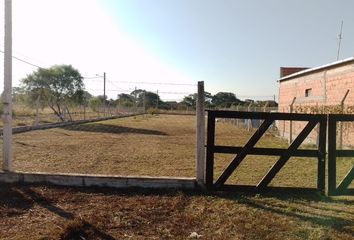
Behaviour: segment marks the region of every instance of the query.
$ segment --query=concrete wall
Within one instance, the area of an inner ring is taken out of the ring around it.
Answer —
[[[197,181],[193,178],[183,178],[161,177],[150,177],[118,176],[96,175],[72,174],[60,174],[38,173],[10,172],[0,172],[0,182],[11,183],[34,184],[50,184],[62,186],[89,187],[101,187],[124,188],[131,188],[135,187],[146,188],[163,188],[186,189],[195,189],[197,186]]]

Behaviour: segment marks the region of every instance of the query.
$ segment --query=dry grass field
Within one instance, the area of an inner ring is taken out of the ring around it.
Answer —
[[[46,130],[28,132],[14,135],[14,167],[16,171],[35,172],[70,173],[125,175],[130,175],[194,177],[195,171],[195,116],[167,115],[145,115],[66,127]],[[270,185],[275,186],[310,187],[316,187],[317,158],[291,158]],[[258,182],[277,159],[277,157],[255,156],[248,156],[226,183],[235,183],[253,185]],[[237,146],[243,146],[251,136],[252,132],[219,121],[216,126],[216,144],[220,145]],[[261,147],[273,147],[284,148],[288,147],[287,142],[268,132],[257,145]],[[227,154],[215,154],[215,179],[219,176],[234,156]],[[338,159],[338,182],[354,164],[354,159]]]
[[[195,135],[194,130],[195,126],[194,117],[188,116],[160,116],[141,116],[66,127],[40,131],[35,131],[14,135],[14,164],[15,170],[22,171],[75,173],[100,174],[129,175],[170,176],[194,176]]]
[[[202,235],[201,239],[312,239],[354,239],[354,197],[326,197],[317,193],[279,191],[260,194],[220,192],[216,193],[148,190],[134,189],[119,191],[108,189],[90,189],[27,185],[0,184],[0,239],[188,239],[192,231]],[[126,118],[40,131],[35,131],[14,135],[15,171],[23,171],[128,175],[177,176],[193,177],[195,156],[195,120],[193,116],[152,115]],[[270,185],[276,186],[316,187],[316,159],[292,158],[279,173]],[[256,184],[277,158],[252,156],[247,158],[227,183]],[[216,132],[216,143],[221,145],[242,146],[252,134],[244,129],[239,129],[226,123],[218,122]],[[268,132],[257,145],[264,147],[287,147],[287,143]],[[217,154],[215,164],[215,175],[218,176],[233,156],[224,154]],[[339,161],[338,170],[338,179],[346,173],[354,163],[353,159]]]

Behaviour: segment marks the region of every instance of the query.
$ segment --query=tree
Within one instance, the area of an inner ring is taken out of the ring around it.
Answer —
[[[242,102],[241,100],[237,99],[234,93],[226,92],[219,92],[212,97],[212,102],[216,107],[227,108],[234,104],[238,104]]]
[[[23,87],[13,87],[12,90],[12,98],[13,102],[17,103],[26,104],[28,101],[28,95],[26,91]]]
[[[56,65],[47,69],[41,68],[26,77],[22,81],[23,86],[30,96],[30,101],[35,101],[39,98],[43,102],[58,116],[60,120],[64,121],[63,113],[65,109],[70,117],[70,113],[68,108],[68,104],[81,104],[84,99],[84,86],[81,75],[78,70],[74,69],[71,65]]]
[[[131,96],[131,95],[123,93],[122,93],[118,95],[117,104],[121,106],[128,107],[132,107],[134,104],[134,97]]]
[[[92,97],[91,99],[90,97],[89,104],[90,107],[93,111],[98,112],[99,112],[99,108],[103,105],[103,102],[101,98],[97,97]]]
[[[134,100],[135,100],[138,107],[142,107],[145,106],[145,108],[148,108],[160,106],[163,103],[158,94],[148,91],[142,89],[139,89],[135,90],[130,94],[133,99]]]
[[[186,106],[195,108],[196,104],[197,95],[196,93],[194,94],[189,94],[189,95],[184,97],[182,101],[182,104],[183,102]]]
[[[190,95],[184,97],[182,101],[182,103],[189,107],[197,108],[196,107],[196,103],[198,96],[198,94],[196,93],[192,94],[188,94]],[[212,97],[211,93],[207,92],[204,92],[205,104],[206,107],[208,108],[212,107]]]

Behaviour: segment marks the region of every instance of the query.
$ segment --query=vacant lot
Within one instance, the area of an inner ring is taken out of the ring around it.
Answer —
[[[15,155],[14,166],[16,171],[37,172],[102,174],[125,175],[172,176],[194,177],[195,171],[195,116],[160,115],[156,116],[146,115],[99,122],[46,130],[29,132],[14,135],[14,151]],[[291,158],[275,178],[271,185],[280,186],[307,187],[316,187],[317,158]],[[242,163],[227,183],[254,184],[258,182],[277,159],[277,157],[248,156]],[[252,133],[244,129],[236,127],[228,123],[218,122],[216,128],[216,145],[241,146],[245,144],[250,137]],[[268,132],[257,145],[261,147],[279,147],[284,148],[288,146],[285,141]],[[216,154],[215,167],[215,177],[216,179],[233,158],[233,155],[221,154]],[[338,182],[354,163],[354,159],[339,159],[338,170]]]
[[[130,175],[171,176],[193,176],[194,172],[195,137],[194,128],[194,117],[188,116],[141,116],[100,122],[39,131],[35,131],[14,135],[14,149],[15,155],[14,166],[17,171],[29,171],[75,173]]]

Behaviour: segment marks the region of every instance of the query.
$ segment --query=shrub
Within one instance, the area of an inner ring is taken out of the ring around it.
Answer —
[[[148,114],[155,115],[159,113],[159,109],[155,108],[149,108],[147,111]]]

